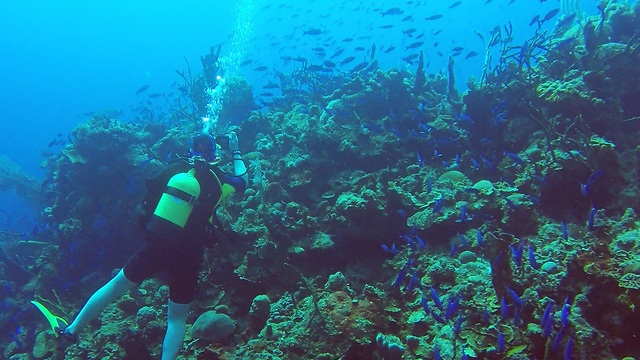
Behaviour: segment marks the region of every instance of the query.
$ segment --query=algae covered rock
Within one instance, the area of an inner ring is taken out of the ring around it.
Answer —
[[[492,195],[495,189],[493,183],[488,180],[484,179],[475,183],[472,187],[472,188],[476,190],[481,194],[486,195]]]
[[[235,325],[232,319],[227,314],[220,314],[214,311],[207,311],[201,315],[194,323],[191,329],[191,336],[194,338],[200,338],[214,342],[223,340],[231,335],[235,329]]]
[[[385,359],[393,360],[397,359],[401,359],[403,355],[406,350],[397,337],[393,335],[387,335],[379,333],[376,337],[376,343],[379,351]]]
[[[42,358],[46,356],[49,352],[53,351],[56,347],[55,341],[48,336],[48,331],[41,331],[36,337],[33,349],[32,348],[32,353],[35,358]]]
[[[341,291],[347,290],[348,286],[347,280],[341,272],[337,272],[335,273],[329,276],[329,277],[326,283],[325,284],[325,290],[328,291],[338,291],[343,290]]]
[[[253,300],[249,311],[250,321],[251,327],[257,330],[262,329],[270,315],[271,311],[271,301],[268,296],[263,294],[256,296]]]
[[[364,210],[366,206],[367,201],[359,195],[352,192],[345,192],[339,196],[336,202],[336,210],[342,213],[348,213],[360,210]]]

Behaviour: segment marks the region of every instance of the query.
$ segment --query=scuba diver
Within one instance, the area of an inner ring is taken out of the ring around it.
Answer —
[[[196,294],[197,284],[205,246],[219,235],[212,222],[215,217],[215,209],[227,197],[235,192],[241,192],[247,187],[247,168],[238,149],[238,137],[233,131],[228,136],[229,148],[232,152],[234,175],[225,174],[216,166],[220,161],[216,154],[216,140],[212,136],[202,133],[194,136],[188,156],[168,165],[147,182],[148,191],[141,207],[141,224],[144,228],[145,241],[142,247],[111,280],[99,289],[91,296],[73,321],[68,326],[62,318],[48,319],[56,325],[61,347],[65,347],[77,341],[77,336],[89,322],[98,317],[107,306],[122,296],[135,285],[162,271],[168,276],[169,290],[167,328],[162,346],[162,360],[175,359],[182,347],[185,333],[187,315]]]

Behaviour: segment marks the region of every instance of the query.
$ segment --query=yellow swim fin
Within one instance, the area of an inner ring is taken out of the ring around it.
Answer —
[[[44,305],[34,300],[30,302],[39,309],[45,317],[49,323],[56,337],[58,336],[59,331],[63,329],[68,325],[67,321],[60,317],[52,314]]]

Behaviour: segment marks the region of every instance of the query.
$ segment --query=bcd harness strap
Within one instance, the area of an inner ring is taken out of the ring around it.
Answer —
[[[196,202],[197,201],[197,197],[191,195],[181,190],[174,187],[168,186],[166,186],[165,193],[169,195],[173,196],[193,206]]]
[[[198,198],[191,195],[179,189],[170,186],[166,186],[165,193],[176,197],[190,204],[194,206]],[[212,174],[221,190],[221,193],[219,197],[216,201],[215,207],[217,207],[221,202],[224,199],[236,191],[231,185],[227,184],[222,184],[217,174],[212,170],[210,170],[211,174]]]

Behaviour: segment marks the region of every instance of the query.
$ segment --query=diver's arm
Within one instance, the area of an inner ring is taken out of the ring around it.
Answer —
[[[237,136],[235,132],[229,132],[229,146],[232,151],[233,157],[234,176],[242,177],[246,184],[248,185],[248,178],[246,165],[243,160],[240,152],[238,149],[238,140]]]

